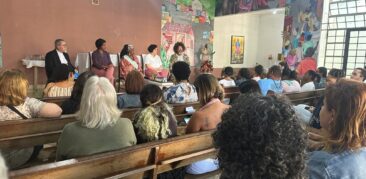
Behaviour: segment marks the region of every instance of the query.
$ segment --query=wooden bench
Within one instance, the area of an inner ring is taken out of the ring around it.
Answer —
[[[58,138],[61,133],[64,126],[69,123],[76,121],[75,115],[65,115],[59,118],[50,119],[44,118],[21,120],[4,121],[0,122],[0,149],[21,148],[44,144],[53,143],[57,142]],[[200,107],[199,103],[188,103],[184,104],[173,104],[173,111],[179,123],[182,121],[184,117],[192,114],[186,112],[186,107],[192,107],[196,109],[196,110]],[[133,119],[134,114],[140,109],[137,108],[133,109],[127,109],[122,112],[122,117],[132,119]],[[178,133],[184,133],[185,128],[183,127],[178,128]]]
[[[157,178],[158,174],[188,165],[196,161],[216,156],[216,151],[213,146],[211,135],[212,135],[212,131],[208,131],[167,139],[134,146],[119,150],[91,156],[51,163],[19,170],[10,172],[10,177],[15,179],[42,178],[51,178],[55,179],[62,178],[74,179],[83,178],[142,178],[142,176],[147,176],[150,178]]]
[[[235,99],[241,94],[239,88],[237,87],[226,87],[228,88],[224,88],[224,97],[230,99],[230,103],[234,102]]]
[[[0,149],[20,148],[31,147],[37,145],[45,144],[50,143],[54,143],[57,141],[62,130],[65,125],[76,120],[74,115],[68,115],[55,119],[36,119],[20,120],[6,121],[0,122]]]
[[[286,95],[294,105],[302,104],[315,105],[317,101],[320,97],[324,95],[325,89],[318,89],[318,90],[303,92],[287,93],[283,94]],[[228,88],[224,88],[225,96],[225,98],[229,98],[231,103],[240,95],[240,91],[238,87],[230,87]]]
[[[319,98],[323,96],[325,92],[325,89],[319,89],[319,90],[303,92],[289,93],[285,94],[291,101],[294,105],[303,104],[312,105],[310,106],[315,106]]]
[[[40,99],[39,100],[49,103],[54,103],[60,106],[61,106],[63,102],[69,99],[71,97],[67,97],[63,96],[65,97],[42,97],[44,98]],[[124,94],[125,93],[117,93],[117,96]]]
[[[59,136],[64,126],[68,123],[75,121],[75,117],[72,115],[67,115],[57,119],[32,119],[26,120],[6,121],[0,122],[0,149],[19,148],[26,147],[30,147],[36,145],[51,143],[57,142]],[[294,104],[309,104],[314,103],[314,101],[324,94],[324,90],[316,90],[307,92],[286,94]],[[191,114],[185,112],[185,108],[191,106],[196,109],[200,108],[200,103],[188,103],[190,104],[173,105],[173,109],[178,121],[182,121],[184,117]],[[123,112],[122,116],[127,118],[132,119],[134,114],[138,109],[127,109]],[[179,128],[179,133],[183,132],[185,128]]]

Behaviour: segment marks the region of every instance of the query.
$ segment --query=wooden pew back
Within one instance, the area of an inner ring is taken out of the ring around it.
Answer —
[[[285,94],[291,101],[294,105],[303,104],[307,104],[313,106],[315,106],[319,98],[324,95],[325,89],[318,89],[320,90],[310,91],[304,92],[290,93]]]
[[[60,106],[61,106],[62,103],[70,98],[71,97],[65,96],[61,97],[44,97],[41,99],[39,100],[49,103],[54,103]],[[117,93],[117,96],[124,94],[125,93]]]
[[[67,115],[57,119],[34,119],[22,120],[6,121],[0,122],[0,149],[19,148],[32,147],[32,146],[56,142],[64,126],[68,123],[76,121],[75,116],[71,115]]]
[[[240,95],[240,91],[238,87],[226,87],[228,88],[224,88],[224,94],[225,98],[226,98],[230,99],[230,103],[233,103],[236,98]]]
[[[205,132],[197,133],[158,141],[130,147],[116,151],[76,159],[72,159],[33,167],[10,172],[10,177],[16,179],[41,178],[55,178],[53,179],[64,178],[74,179],[81,178],[140,178],[144,175],[152,178],[156,178],[157,174],[177,168],[205,158],[216,156],[215,150],[213,146],[211,137],[212,131],[207,131]]]

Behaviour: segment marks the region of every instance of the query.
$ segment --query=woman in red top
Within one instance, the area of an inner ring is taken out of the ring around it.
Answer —
[[[310,47],[309,47],[306,52],[305,57],[299,64],[297,68],[297,72],[300,77],[304,76],[306,72],[308,72],[310,70],[316,71],[317,69],[317,63],[315,58],[313,58],[314,52],[315,52],[314,48]]]
[[[135,70],[142,72],[141,64],[134,52],[134,47],[131,45],[126,44],[121,51],[120,56],[120,77],[122,77],[122,79],[126,79],[127,74],[132,71]]]

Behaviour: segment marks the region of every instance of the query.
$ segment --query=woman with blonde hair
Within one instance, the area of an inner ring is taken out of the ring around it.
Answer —
[[[5,70],[0,76],[0,121],[15,120],[25,120],[30,118],[43,117],[57,117],[61,115],[62,110],[58,105],[50,103],[46,103],[34,98],[27,98],[28,82],[25,76],[22,72],[15,70]],[[20,149],[16,150],[2,150],[5,159],[10,169],[13,169],[21,166],[27,162],[31,157],[33,152],[36,152],[34,155],[37,153],[31,146],[31,148]]]
[[[200,102],[202,106],[199,110],[193,114],[187,126],[186,131],[187,134],[192,133],[216,129],[217,125],[221,122],[221,117],[224,112],[230,108],[230,106],[225,104],[222,102],[224,94],[223,89],[217,80],[213,75],[209,74],[200,74],[196,79],[194,84],[198,92],[198,97]],[[218,169],[218,163],[217,159],[207,159],[192,164],[188,166],[186,172],[190,174],[201,174],[213,171]]]
[[[171,107],[166,104],[163,99],[163,93],[161,89],[157,86],[153,84],[147,84],[141,92],[140,97],[143,108],[135,114],[134,121],[134,125],[138,141],[138,143],[142,143],[156,140],[165,139],[176,135],[177,122],[173,113]]]
[[[58,142],[56,156],[56,160],[62,160],[77,157],[85,156],[103,152],[115,150],[134,145],[136,144],[136,139],[132,124],[130,120],[125,118],[120,117],[122,112],[117,107],[117,99],[115,90],[111,83],[106,78],[94,76],[88,79],[85,85],[80,104],[80,109],[76,116],[78,121],[67,124],[64,128]]]
[[[329,85],[326,89],[324,103],[320,113],[320,124],[322,128],[322,135],[321,137],[324,145],[322,150],[313,152],[310,155],[308,163],[309,178],[362,178],[366,176],[366,132],[365,128],[366,116],[366,85],[364,84],[349,80],[342,79],[334,85]],[[310,133],[310,139],[314,139],[314,133]]]

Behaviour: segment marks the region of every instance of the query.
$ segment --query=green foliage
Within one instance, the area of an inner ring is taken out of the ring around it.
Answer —
[[[188,6],[192,4],[192,0],[176,0],[177,4],[182,4]]]
[[[215,13],[216,4],[216,0],[200,0],[201,4],[202,2],[203,7],[207,12],[209,16],[210,19],[213,20]]]

